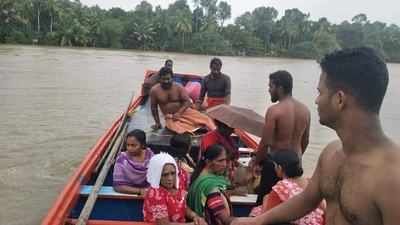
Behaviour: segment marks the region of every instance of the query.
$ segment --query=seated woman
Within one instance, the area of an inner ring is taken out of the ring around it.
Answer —
[[[170,148],[168,153],[176,159],[177,165],[179,169],[178,176],[180,181],[179,184],[182,189],[187,190],[189,186],[189,181],[190,173],[192,173],[195,166],[194,162],[189,155],[189,152],[191,148],[192,136],[188,133],[184,133],[182,134],[177,134],[172,137],[170,141]]]
[[[204,220],[186,206],[186,191],[180,188],[179,187],[179,179],[177,175],[178,168],[173,157],[166,153],[161,153],[154,156],[150,161],[147,176],[147,180],[150,184],[150,188],[145,195],[143,209],[144,221],[155,223],[158,225],[176,225],[183,224],[206,225]],[[185,216],[194,221],[191,223],[185,223]]]
[[[225,224],[230,224],[234,217],[231,217],[231,208],[229,198],[225,191],[227,187],[230,183],[228,179],[224,176],[227,169],[227,154],[225,149],[220,145],[210,145],[203,154],[202,160],[200,160],[192,176],[191,184],[188,195],[188,206],[198,214],[205,218],[208,224],[216,225]]]
[[[251,216],[256,216],[272,208],[302,192],[308,184],[309,179],[303,177],[303,170],[301,166],[301,163],[297,154],[295,151],[287,150],[282,151],[277,151],[270,155],[270,159],[274,164],[276,173],[281,180],[276,185],[272,187],[272,191],[264,197],[263,205],[256,208],[252,210]],[[319,208],[316,209],[304,217],[298,220],[290,222],[293,224],[300,225],[324,225],[324,202],[322,202]]]
[[[146,148],[146,135],[144,131],[136,129],[132,131],[127,134],[126,143],[126,151],[120,153],[117,158],[114,166],[113,177],[113,187],[115,191],[123,193],[132,194],[136,194],[143,195],[146,189],[149,185],[146,180],[147,167],[150,159],[153,155],[153,152],[148,148]]]

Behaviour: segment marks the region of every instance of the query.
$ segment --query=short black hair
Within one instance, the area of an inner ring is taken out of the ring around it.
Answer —
[[[188,133],[184,133],[180,134],[177,134],[173,136],[170,140],[170,145],[171,149],[169,149],[168,153],[172,156],[176,158],[182,159],[183,158],[188,154],[189,148],[191,145],[192,138],[190,134]]]
[[[171,69],[167,67],[162,67],[159,72],[159,76],[161,77],[167,75],[167,74],[171,74],[172,77],[173,73],[172,69]]]
[[[222,66],[222,62],[220,58],[215,57],[211,59],[210,64],[210,68],[212,65],[213,64],[220,64],[218,65]]]
[[[279,70],[269,75],[269,78],[275,86],[280,87],[283,89],[285,94],[292,94],[293,83],[293,79],[291,74],[287,71],[283,70]]]
[[[137,129],[135,129],[131,131],[127,134],[127,138],[130,137],[135,137],[142,146],[146,146],[146,134],[143,130]]]
[[[167,59],[164,64],[166,66],[168,62],[172,63],[174,62],[170,59]]]
[[[283,149],[269,154],[269,159],[281,166],[283,170],[287,177],[291,178],[298,177],[303,175],[303,170],[299,156],[294,150],[288,149]]]
[[[388,70],[385,62],[373,49],[366,47],[361,47],[359,48],[355,48],[339,50],[324,56],[320,63],[322,70],[326,73],[327,81],[327,87],[336,90],[341,88],[349,92],[363,109],[370,112],[379,113],[387,88],[389,80]]]

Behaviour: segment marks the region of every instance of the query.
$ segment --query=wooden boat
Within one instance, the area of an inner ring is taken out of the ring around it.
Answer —
[[[91,148],[62,191],[59,195],[42,222],[42,225],[53,225],[76,224],[89,195],[92,191],[101,171],[105,166],[104,160],[109,152],[109,145],[113,144],[117,136],[124,136],[121,127],[126,124],[127,130],[136,129],[142,129],[148,132],[148,146],[155,151],[161,151],[168,147],[169,140],[171,133],[165,130],[157,132],[150,132],[150,127],[153,123],[148,98],[144,96],[140,96],[130,102],[127,112],[131,115],[126,121],[126,113],[124,113],[116,119],[109,129],[103,134],[95,145]],[[142,206],[143,202],[143,197],[135,195],[122,194],[114,191],[112,187],[112,168],[110,168],[106,174],[104,182],[95,193],[97,194],[94,205],[86,224],[97,225],[140,225],[149,224],[143,222]],[[235,216],[247,216],[250,210],[255,204],[255,195],[250,195],[245,197],[235,196],[231,197],[233,208],[233,212]],[[242,130],[236,130],[234,135],[237,145],[241,147],[256,148],[258,143]],[[182,80],[201,81],[201,76],[186,74],[175,74],[174,79],[177,82],[182,82]],[[200,135],[194,137],[193,150],[192,155],[198,150]],[[155,71],[146,71],[145,77],[149,76]]]

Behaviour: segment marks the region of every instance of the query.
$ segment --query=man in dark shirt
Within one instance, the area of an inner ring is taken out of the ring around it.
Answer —
[[[218,58],[213,58],[210,63],[210,70],[211,70],[210,74],[204,77],[203,81],[199,100],[197,100],[196,105],[198,109],[205,108],[209,108],[221,104],[230,104],[231,84],[230,77],[225,74],[221,73],[222,61]],[[204,107],[202,104],[206,95],[207,95],[207,101]]]

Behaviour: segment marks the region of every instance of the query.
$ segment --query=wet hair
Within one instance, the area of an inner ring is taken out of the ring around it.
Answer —
[[[389,80],[387,66],[383,60],[373,49],[365,47],[358,48],[346,49],[333,52],[324,56],[320,63],[322,70],[326,73],[327,81],[327,87],[334,90],[341,89],[351,94],[363,109],[370,112],[379,113]]]
[[[130,137],[135,137],[142,146],[146,146],[146,134],[143,130],[137,129],[134,130],[130,131],[127,135],[127,136],[126,140],[127,139]]]
[[[285,94],[287,94],[291,95],[292,93],[293,83],[293,79],[291,74],[287,71],[283,70],[279,70],[269,75],[269,78],[275,86],[279,87],[283,87],[282,88]]]
[[[172,63],[174,62],[170,59],[167,59],[164,64],[166,67],[167,63],[170,63],[168,62]]]
[[[220,58],[215,57],[211,59],[210,63],[210,67],[214,64],[220,64],[218,65],[222,66],[222,62]]]
[[[168,153],[175,158],[182,159],[184,159],[187,154],[188,154],[189,148],[191,145],[191,143],[192,139],[190,134],[188,133],[185,133],[181,134],[177,134],[173,136],[170,140],[170,147],[171,147]]]
[[[223,151],[226,151],[224,147],[218,144],[213,144],[207,148],[205,152],[202,153],[202,156],[195,169],[191,177],[190,185],[191,184],[197,179],[197,178],[205,167],[206,165],[206,161],[209,161],[214,160],[221,155]]]
[[[283,170],[287,177],[291,178],[298,177],[303,175],[303,168],[302,168],[300,159],[297,153],[293,150],[280,150],[269,154],[269,159],[281,166]]]
[[[159,71],[159,76],[162,77],[168,74],[170,74],[172,77],[173,73],[172,69],[166,67],[162,67]]]

